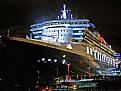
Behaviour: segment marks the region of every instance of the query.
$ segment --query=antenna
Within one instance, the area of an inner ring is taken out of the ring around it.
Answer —
[[[65,20],[67,17],[66,13],[67,9],[66,11],[66,5],[64,3],[63,8],[65,10],[62,10],[62,14],[63,12],[62,16]]]

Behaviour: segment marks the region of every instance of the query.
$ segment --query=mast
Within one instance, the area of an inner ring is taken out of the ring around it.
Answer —
[[[61,15],[60,18],[63,19],[71,19],[72,18],[71,11],[72,10],[68,10],[67,11],[66,6],[64,3],[63,8],[61,11]]]

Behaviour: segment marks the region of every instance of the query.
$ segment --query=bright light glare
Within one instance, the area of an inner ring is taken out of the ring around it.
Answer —
[[[45,61],[45,58],[42,58],[42,61]]]
[[[39,71],[36,72],[39,73]]]
[[[51,61],[51,59],[48,59],[48,61]]]
[[[62,64],[65,64],[66,62],[65,58],[62,62]]]
[[[46,61],[43,62],[46,63]]]
[[[74,83],[73,88],[74,89],[76,89],[76,85]]]
[[[72,49],[72,48],[71,44],[68,44],[67,47],[68,49]]]
[[[57,62],[57,59],[55,59],[54,62]]]
[[[66,57],[66,55],[63,55],[63,57]]]
[[[40,60],[37,60],[37,62],[40,62]]]

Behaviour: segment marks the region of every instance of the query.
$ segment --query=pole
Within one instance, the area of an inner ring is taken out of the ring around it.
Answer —
[[[58,67],[57,69],[57,78],[58,76]]]
[[[9,28],[8,30],[7,37],[9,37]]]
[[[92,67],[88,67],[88,71],[89,77],[90,79],[90,68]]]
[[[71,64],[67,64],[68,68],[68,75],[69,77],[70,65]]]

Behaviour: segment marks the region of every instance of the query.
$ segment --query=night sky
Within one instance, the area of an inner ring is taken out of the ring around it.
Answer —
[[[112,48],[118,52],[120,52],[121,54],[121,41],[120,43],[121,37],[121,0],[0,0],[0,32],[4,32],[4,29],[13,26],[20,26],[24,27],[28,29],[31,24],[44,20],[48,20],[56,18],[59,14],[63,4],[66,4],[68,8],[68,9],[72,10],[73,15],[79,18],[86,18],[88,19],[95,24],[97,31],[99,31],[101,35],[106,41],[108,44],[112,45]]]

